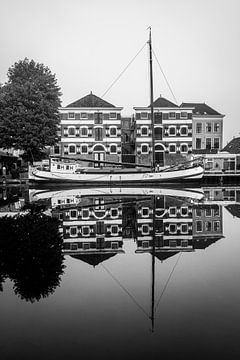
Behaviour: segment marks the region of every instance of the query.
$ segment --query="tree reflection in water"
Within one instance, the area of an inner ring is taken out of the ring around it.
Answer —
[[[59,224],[57,219],[45,215],[42,208],[33,207],[28,214],[12,217],[4,217],[0,219],[0,231],[1,235],[0,244],[0,289],[2,292],[2,286],[6,278],[10,278],[14,284],[14,291],[22,299],[32,302],[37,301],[48,296],[53,293],[60,283],[60,277],[63,273],[64,266],[63,263],[62,246],[63,242],[58,228]]]

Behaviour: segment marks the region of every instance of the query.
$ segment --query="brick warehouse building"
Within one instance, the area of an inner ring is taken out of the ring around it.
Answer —
[[[59,147],[55,147],[55,154],[75,158],[81,157],[85,159],[96,160],[117,161],[121,161],[121,113],[122,107],[116,107],[91,93],[90,94],[66,106],[59,109],[60,115],[60,136],[61,138]],[[86,166],[92,166],[91,162],[88,163],[84,161],[81,165]],[[99,167],[99,162],[94,165]]]
[[[174,164],[179,161],[183,161],[189,158],[192,151],[192,115],[193,107],[180,108],[175,104],[161,96],[153,102],[154,112],[155,149],[155,157],[156,163],[162,166]],[[136,163],[150,164],[152,157],[152,137],[151,114],[151,109],[149,105],[148,107],[134,107],[135,113],[135,122],[136,156]]]

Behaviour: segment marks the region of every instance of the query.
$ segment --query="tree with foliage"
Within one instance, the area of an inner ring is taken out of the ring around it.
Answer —
[[[7,277],[13,281],[14,292],[22,299],[32,302],[45,298],[52,294],[60,284],[61,277],[64,268],[62,251],[63,243],[62,237],[59,231],[59,221],[56,219],[43,214],[41,207],[32,207],[30,212],[26,215],[21,215],[14,217],[4,217],[0,218],[0,231],[1,235],[0,242],[0,291],[3,291],[3,284]]]
[[[61,94],[54,74],[52,74],[49,68],[32,60],[26,58],[14,64],[8,71],[8,81],[0,87],[0,147],[7,149],[11,148],[23,150],[27,160],[31,161],[43,158],[43,153],[46,146],[51,146],[55,144],[57,140],[57,125],[59,122],[59,116],[58,109],[61,103],[60,98]]]

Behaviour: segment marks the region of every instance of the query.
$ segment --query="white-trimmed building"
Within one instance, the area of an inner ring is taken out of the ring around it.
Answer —
[[[153,102],[154,112],[154,118],[155,158],[156,164],[163,166],[168,165],[187,158],[192,152],[192,115],[193,107],[180,108],[175,104],[161,96]],[[134,107],[135,112],[136,130],[136,163],[150,164],[152,157],[152,136],[151,113],[151,109],[149,105],[148,107]]]
[[[90,94],[66,106],[59,109],[60,114],[61,138],[59,147],[55,147],[55,154],[58,155],[74,158],[81,158],[93,160],[121,161],[121,113],[122,107],[116,107],[91,93]],[[91,162],[83,162],[83,166],[94,166]],[[99,167],[99,162],[94,165]]]

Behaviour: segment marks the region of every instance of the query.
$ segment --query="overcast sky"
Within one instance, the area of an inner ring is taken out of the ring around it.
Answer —
[[[178,103],[185,102],[204,102],[225,115],[224,126],[224,134],[225,142],[240,134],[239,100],[240,74],[240,0],[57,0],[0,0],[0,49],[1,53],[0,74],[0,82],[5,83],[8,68],[17,61],[26,57],[42,63],[55,73],[62,91],[62,105],[64,106],[92,92],[101,97],[116,78],[148,40],[147,26],[152,26],[153,49],[164,72],[171,86]],[[114,105],[124,107],[124,115],[131,115],[133,106],[149,106],[149,84],[147,47],[145,47],[121,78],[103,98]],[[158,65],[155,60],[154,71],[154,99],[161,95],[175,102],[161,73]]]

